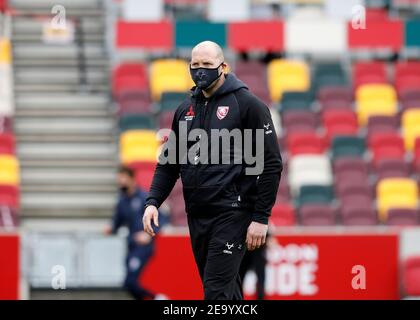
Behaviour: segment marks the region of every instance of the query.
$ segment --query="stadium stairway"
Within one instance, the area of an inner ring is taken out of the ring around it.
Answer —
[[[51,9],[56,3],[44,0],[34,1],[13,0],[10,5],[18,12],[13,19],[12,32],[14,67],[14,83],[16,110],[15,129],[18,144],[17,150],[21,164],[22,195],[21,199],[22,215],[24,219],[37,218],[101,218],[110,217],[116,199],[115,178],[117,162],[117,147],[115,143],[116,128],[109,95],[109,59],[106,48],[105,27],[106,11],[101,1],[92,0],[74,1],[67,0],[59,2],[65,7],[67,20],[76,19],[81,22],[75,33],[75,41],[69,44],[47,44],[42,41],[43,23],[36,15],[51,15]]]

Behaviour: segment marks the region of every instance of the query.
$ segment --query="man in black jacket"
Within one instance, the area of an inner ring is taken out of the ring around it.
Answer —
[[[197,45],[192,51],[190,73],[196,85],[192,90],[190,95],[178,108],[175,113],[170,134],[159,159],[149,195],[146,201],[143,222],[145,231],[154,236],[152,225],[158,226],[158,208],[170,193],[179,176],[181,177],[192,246],[196,262],[204,286],[204,298],[209,300],[222,299],[242,299],[239,268],[247,246],[249,251],[260,247],[266,242],[267,224],[276,195],[282,170],[282,161],[273,124],[269,110],[234,74],[225,74],[227,66],[224,60],[222,49],[215,42],[206,41]]]

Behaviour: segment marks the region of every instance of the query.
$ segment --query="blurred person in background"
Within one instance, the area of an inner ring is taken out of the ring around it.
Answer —
[[[143,213],[143,209],[147,195],[146,193],[138,188],[136,184],[134,171],[131,168],[122,166],[119,170],[117,179],[120,192],[118,203],[117,203],[111,225],[106,228],[105,234],[115,234],[120,227],[126,226],[129,232],[127,240],[128,244],[128,253],[126,259],[126,276],[124,286],[134,298],[138,300],[151,299],[166,299],[163,295],[154,293],[142,287],[139,281],[139,277],[150,259],[154,253],[154,238],[143,230],[143,225],[141,217]],[[158,232],[157,228],[154,232]]]

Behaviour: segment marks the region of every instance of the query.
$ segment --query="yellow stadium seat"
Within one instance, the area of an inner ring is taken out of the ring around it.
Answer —
[[[164,59],[155,61],[151,64],[150,75],[150,88],[152,97],[155,101],[159,101],[162,93],[166,91],[175,92],[187,92],[194,84],[190,76],[188,63],[183,60],[171,59]]]
[[[152,130],[129,130],[120,135],[120,157],[121,161],[125,164],[137,161],[156,162],[160,143],[156,136],[156,132]]]
[[[405,144],[405,148],[410,151],[414,148],[415,139],[420,136],[420,110],[413,108],[414,109],[409,109],[404,112],[402,116],[402,130],[404,138]]]
[[[379,181],[377,187],[377,200],[379,217],[381,221],[385,221],[387,217],[387,213],[389,209],[394,208],[417,208],[418,196],[418,187],[416,181],[411,179],[405,178],[389,178]]]
[[[307,91],[310,87],[310,75],[308,66],[304,62],[291,60],[279,59],[274,59],[268,66],[267,74],[268,78],[268,85],[272,101],[280,101],[284,91]]]
[[[9,155],[0,155],[0,184],[9,185],[13,185],[18,186],[20,182],[19,165],[18,161],[15,156]]]
[[[396,93],[394,88],[387,84],[366,84],[359,87],[356,92],[356,105],[358,118],[360,126],[365,126],[367,123],[369,117],[375,115],[386,115],[391,116],[396,114],[398,110]]]
[[[11,63],[11,44],[9,39],[3,39],[5,38],[1,39],[0,40],[0,64],[5,64],[10,65]]]

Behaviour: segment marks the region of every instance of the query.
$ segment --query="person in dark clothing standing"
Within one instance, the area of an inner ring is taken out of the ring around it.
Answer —
[[[203,285],[205,300],[226,299],[242,299],[241,280],[239,274],[240,265],[246,249],[253,250],[262,246],[266,239],[268,221],[278,188],[282,169],[282,161],[273,124],[268,107],[248,90],[247,86],[232,73],[225,74],[227,66],[224,60],[222,48],[214,42],[206,41],[197,45],[192,51],[190,70],[191,76],[196,85],[191,91],[191,95],[177,108],[172,124],[172,129],[165,144],[156,167],[151,189],[146,201],[143,219],[144,230],[154,237],[153,225],[158,226],[158,208],[169,195],[177,180],[181,176],[184,197],[193,252]]]
[[[105,234],[115,234],[120,227],[124,226],[128,227],[129,232],[127,240],[128,244],[128,253],[126,259],[126,276],[124,286],[134,298],[139,300],[148,299],[162,299],[162,296],[154,293],[142,287],[139,283],[139,277],[150,259],[153,255],[154,251],[154,241],[153,237],[144,231],[140,213],[142,213],[147,194],[136,186],[133,170],[127,167],[120,167],[118,177],[118,182],[120,190],[120,194],[119,198],[112,221],[112,225],[105,230]]]

